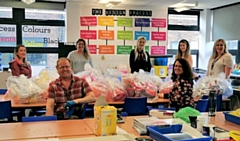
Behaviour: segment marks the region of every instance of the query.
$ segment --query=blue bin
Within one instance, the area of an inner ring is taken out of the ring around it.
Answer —
[[[234,116],[236,115],[229,114],[229,112],[223,112],[225,116],[225,118],[226,120],[240,125],[240,117]]]
[[[182,127],[182,125],[180,124],[174,124],[176,125],[171,125],[167,127],[152,126],[148,126],[147,129],[151,138],[157,141],[176,141],[170,138],[163,134],[167,134],[176,133],[176,134],[181,133]],[[207,137],[197,138],[181,139],[177,141],[211,141],[212,139],[212,137],[209,137],[205,136]]]
[[[167,66],[168,64],[168,58],[154,58],[154,65],[159,66]]]

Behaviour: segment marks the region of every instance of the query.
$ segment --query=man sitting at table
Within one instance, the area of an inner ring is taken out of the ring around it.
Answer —
[[[85,103],[94,102],[96,98],[95,97],[89,85],[85,79],[77,77],[72,75],[71,61],[69,59],[65,58],[59,58],[57,62],[56,68],[60,77],[53,81],[49,84],[48,93],[48,95],[46,109],[46,116],[57,115],[58,119],[66,119],[70,118],[72,114],[77,116],[79,117],[81,116],[82,104]]]

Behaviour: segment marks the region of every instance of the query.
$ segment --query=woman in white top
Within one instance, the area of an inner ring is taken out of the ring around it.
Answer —
[[[92,64],[92,60],[90,56],[90,54],[87,47],[86,43],[84,39],[78,39],[76,43],[76,47],[77,49],[73,51],[72,51],[69,53],[67,58],[70,59],[72,68],[73,69],[73,73],[75,74],[79,72],[84,71],[84,66],[87,62],[88,63],[92,66],[93,66]]]
[[[188,41],[184,39],[183,39],[179,42],[178,49],[178,53],[176,55],[175,60],[179,58],[183,58],[183,59],[187,60],[187,61],[192,69],[192,63],[193,63],[191,54],[190,53],[190,45]]]
[[[233,64],[232,55],[229,53],[227,48],[226,43],[223,39],[218,39],[214,44],[212,55],[209,60],[208,65],[207,76],[216,76],[222,72],[226,73],[225,74],[225,79],[229,79],[228,78],[230,74],[231,68],[232,70]]]

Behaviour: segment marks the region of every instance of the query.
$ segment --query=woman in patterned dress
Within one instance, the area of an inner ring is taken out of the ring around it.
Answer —
[[[173,86],[172,90],[169,95],[169,106],[171,107],[175,107],[177,112],[180,108],[189,107],[194,107],[194,100],[192,96],[193,92],[193,74],[191,68],[189,64],[186,60],[182,58],[177,58],[179,59],[176,59],[173,66],[174,66],[174,71],[172,72],[172,76],[171,78],[173,82]]]

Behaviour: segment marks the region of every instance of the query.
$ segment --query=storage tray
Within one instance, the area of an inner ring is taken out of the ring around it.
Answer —
[[[212,137],[205,136],[205,137],[200,134],[197,130],[190,127],[186,127],[187,126],[189,125],[184,124],[182,125],[180,124],[174,124],[176,125],[171,125],[167,127],[161,126],[148,126],[147,129],[149,133],[150,137],[157,141],[211,141],[212,139]],[[175,135],[173,134],[179,135],[179,133],[185,133],[185,135],[189,135],[193,137],[192,138],[179,139],[175,139],[175,140],[170,138],[169,136]],[[184,132],[183,127],[185,130],[187,129],[189,132]],[[193,136],[190,134],[188,133],[193,133]],[[190,131],[188,130],[192,130],[193,131]],[[182,126],[186,126],[184,127]]]
[[[240,117],[235,116],[231,114],[228,113],[230,112],[223,112],[225,116],[225,120],[235,123],[240,125]]]

